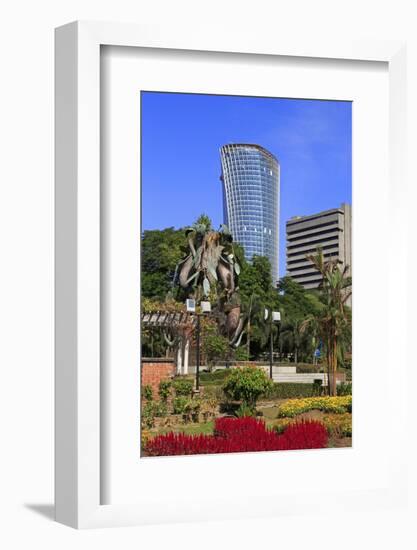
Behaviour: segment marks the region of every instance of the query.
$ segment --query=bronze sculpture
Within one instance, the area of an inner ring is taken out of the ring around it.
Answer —
[[[227,336],[232,347],[238,347],[242,338],[244,326],[244,319],[241,314],[241,306],[239,294],[238,281],[241,268],[241,264],[237,256],[238,250],[233,244],[233,238],[226,225],[221,225],[219,232],[214,230],[208,224],[197,223],[186,229],[186,235],[188,246],[184,258],[178,263],[173,282],[185,290],[189,298],[194,298],[198,304],[208,299],[213,305],[213,312],[218,322],[220,334]]]

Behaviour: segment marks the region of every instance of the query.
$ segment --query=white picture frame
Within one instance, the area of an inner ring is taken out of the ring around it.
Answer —
[[[182,519],[182,514],[174,500],[166,502],[163,512],[150,502],[146,510],[134,504],[101,504],[101,418],[100,335],[100,269],[100,49],[102,45],[215,52],[223,52],[340,60],[380,61],[388,63],[389,79],[389,144],[391,188],[396,199],[393,214],[398,220],[398,238],[406,234],[401,220],[406,182],[404,171],[406,144],[405,119],[406,62],[405,45],[402,41],[341,41],[335,42],[302,40],[280,41],[279,37],[256,35],[252,39],[238,30],[213,36],[212,29],[196,28],[182,36],[172,28],[156,28],[124,24],[76,22],[56,29],[56,424],[56,521],[78,528],[130,525]],[[394,463],[384,492],[371,490],[347,496],[352,507],[379,502],[384,505],[404,502],[407,481],[402,466],[406,461],[403,433],[399,428]],[[286,505],[278,504],[271,513],[276,514],[285,513],[287,509],[303,511],[316,499],[315,495],[301,499],[295,495],[289,495]],[[396,398],[400,404],[406,381],[405,357],[400,354],[397,375],[399,393]],[[388,305],[391,317],[405,316],[405,297]],[[398,408],[397,419],[401,422],[405,417],[405,405]],[[237,507],[228,517],[239,517],[242,511]]]

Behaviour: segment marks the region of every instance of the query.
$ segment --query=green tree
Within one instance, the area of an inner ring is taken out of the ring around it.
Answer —
[[[260,396],[264,394],[272,388],[273,382],[267,376],[265,372],[261,369],[250,367],[232,369],[223,386],[223,390],[226,396],[234,400],[241,400],[245,406],[254,412],[256,407],[256,403]]]
[[[276,292],[273,288],[272,284],[271,267],[270,263],[267,257],[254,255],[251,263],[245,261],[242,270],[239,281],[239,286],[242,299],[245,303],[249,303],[250,299],[254,295],[265,304],[270,302]]]
[[[186,240],[183,231],[172,227],[162,230],[145,230],[142,237],[141,289],[142,297],[164,300],[167,294],[171,289],[177,263],[183,254],[183,248],[186,244]]]
[[[265,308],[271,309],[279,309],[279,297],[277,289],[273,287],[270,262],[266,257],[254,255],[251,263],[243,261],[241,276],[239,280],[239,286],[241,294],[243,308],[247,318],[247,328],[246,326],[247,338],[246,345],[248,354],[255,357],[260,354],[266,345],[267,337],[268,327],[265,323],[264,316]]]
[[[207,231],[212,229],[212,222],[209,216],[203,213],[196,219],[197,220],[193,223],[196,225],[202,225],[206,226]]]
[[[351,333],[351,320],[349,308],[345,305],[351,294],[351,279],[348,275],[348,266],[342,267],[338,260],[325,261],[322,250],[318,249],[317,254],[307,256],[322,277],[320,288],[324,306],[316,319],[320,335],[325,345],[329,377],[329,391],[330,395],[336,395],[336,374],[341,353]],[[308,326],[311,318],[307,318],[304,324]]]
[[[286,316],[282,327],[281,334],[281,345],[287,345],[289,349],[293,351],[294,355],[294,362],[298,364],[299,358],[299,353],[304,343],[305,335],[303,330],[303,326],[304,318],[295,316]]]
[[[202,337],[202,347],[208,368],[210,372],[218,360],[227,360],[230,349],[228,339],[218,333],[218,328],[216,323],[207,321],[203,324]]]

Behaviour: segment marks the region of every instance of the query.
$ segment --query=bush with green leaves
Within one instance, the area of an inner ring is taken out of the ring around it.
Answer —
[[[342,383],[338,385],[337,386],[337,395],[339,396],[352,395],[352,383]]]
[[[314,379],[313,384],[313,395],[316,396],[321,396],[323,392],[323,380],[321,379]]]
[[[236,417],[240,418],[250,416],[254,416],[255,412],[254,408],[243,402],[239,406],[235,411],[234,413]]]
[[[150,429],[150,428],[154,427],[155,421],[155,411],[154,404],[152,401],[148,401],[142,408],[141,415],[141,419],[142,427]]]
[[[254,411],[256,403],[260,396],[268,393],[273,386],[273,382],[269,379],[264,370],[252,367],[246,367],[233,369],[223,385],[223,390],[226,396],[230,399],[240,401]]]
[[[192,421],[198,422],[199,413],[201,408],[201,400],[197,399],[189,398],[185,396],[180,396],[173,399],[173,410],[174,414],[181,414],[185,422]]]
[[[158,417],[159,418],[168,416],[168,408],[166,403],[162,401],[148,401],[142,408],[141,415],[141,419],[142,427],[150,429],[155,426],[155,418]]]
[[[302,363],[298,362],[296,365],[297,373],[321,373],[325,371],[325,366],[322,364],[318,364],[314,365],[310,363]]]
[[[171,393],[171,387],[172,385],[170,380],[161,380],[159,384],[159,386],[158,390],[159,396],[163,402],[166,402]]]
[[[179,396],[174,398],[172,403],[173,407],[173,413],[176,414],[183,414],[187,411],[186,410],[189,400],[190,399],[186,396]]]
[[[166,402],[162,401],[161,401],[154,403],[154,411],[155,417],[166,417],[168,414],[168,408]]]
[[[247,347],[243,347],[241,346],[236,349],[234,353],[234,357],[235,361],[249,361],[249,356],[248,352]]]
[[[175,393],[176,397],[182,396],[186,396],[188,397],[192,395],[193,389],[193,381],[188,379],[182,378],[178,378],[173,381],[173,386]]]
[[[203,343],[202,347],[206,358],[207,365],[210,371],[214,367],[217,361],[226,359],[229,352],[229,343],[227,338],[219,334],[217,327],[208,326],[205,329],[203,336]]]
[[[151,386],[149,385],[145,385],[144,387],[143,385],[142,392],[143,396],[146,401],[152,401],[153,399],[153,390]]]

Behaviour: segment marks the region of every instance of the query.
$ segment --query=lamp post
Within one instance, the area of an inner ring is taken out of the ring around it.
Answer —
[[[198,393],[200,384],[200,343],[201,323],[200,319],[202,314],[210,313],[211,309],[211,305],[209,301],[201,301],[201,307],[202,313],[196,311],[196,305],[195,300],[189,299],[186,302],[187,311],[191,312],[195,314],[197,318],[196,327],[196,379],[195,392]]]
[[[200,321],[200,313],[197,313],[196,339],[196,383],[195,392],[199,392],[200,360],[200,326],[201,328]]]
[[[269,355],[270,371],[270,379],[273,380],[273,332],[272,327],[273,329],[273,323],[277,323],[278,329],[278,338],[279,336],[279,326],[281,319],[281,315],[279,311],[269,311],[265,308],[265,319],[267,319],[270,312],[270,351]]]

